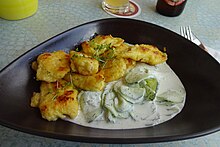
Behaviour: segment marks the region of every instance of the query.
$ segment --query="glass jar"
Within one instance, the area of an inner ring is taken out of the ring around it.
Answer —
[[[158,0],[157,3],[156,8],[157,12],[161,14],[166,16],[170,16],[172,17],[180,15],[183,11],[186,3],[188,1],[186,0]]]

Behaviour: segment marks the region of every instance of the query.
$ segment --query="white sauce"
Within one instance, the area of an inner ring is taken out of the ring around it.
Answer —
[[[160,124],[171,119],[179,113],[183,109],[186,97],[186,93],[183,85],[180,80],[170,67],[166,63],[160,64],[156,66],[150,66],[146,64],[140,63],[134,68],[140,68],[141,71],[147,68],[149,73],[153,75],[157,78],[159,84],[156,96],[164,95],[168,95],[171,99],[175,99],[175,94],[177,93],[179,97],[177,98],[178,103],[175,103],[171,105],[167,104],[161,104],[157,101],[157,97],[152,101],[146,101],[142,104],[133,104],[133,108],[132,117],[128,117],[127,119],[115,119],[115,123],[106,121],[104,117],[104,112],[95,120],[89,123],[86,120],[81,110],[78,115],[74,120],[67,118],[64,120],[77,124],[88,127],[106,129],[131,129],[149,127]],[[116,81],[108,83],[106,87],[107,90],[111,90],[115,82]],[[173,94],[172,91],[177,92]]]

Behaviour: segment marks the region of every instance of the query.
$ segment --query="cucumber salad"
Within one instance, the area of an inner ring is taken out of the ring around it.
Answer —
[[[99,92],[89,91],[81,91],[78,96],[78,100],[80,105],[80,110],[78,116],[74,119],[65,118],[65,120],[84,126],[96,128],[107,129],[132,129],[137,128],[150,127],[162,123],[171,119],[179,113],[180,113],[184,106],[186,95],[186,93],[183,85],[177,76],[172,70],[166,63],[159,64],[155,66],[150,66],[144,63],[138,63],[135,68],[130,71],[122,78],[116,81],[110,82],[107,84],[103,91]]]

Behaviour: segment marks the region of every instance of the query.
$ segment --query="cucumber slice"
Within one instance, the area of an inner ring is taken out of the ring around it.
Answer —
[[[78,96],[81,108],[82,111],[87,121],[87,122],[91,122],[96,119],[96,118],[102,114],[103,109],[101,107],[101,92],[82,91],[79,95],[80,96]]]
[[[144,87],[146,90],[145,98],[151,101],[155,99],[158,86],[158,82],[156,78],[151,77],[149,78],[148,78],[140,82],[141,87]]]
[[[158,96],[157,97],[157,101],[163,101],[173,103],[182,103],[184,99],[184,96],[180,96],[182,95],[178,92],[173,90],[169,90],[163,93]]]
[[[156,97],[156,101],[157,105],[159,105],[170,106],[168,107],[175,105],[175,103],[170,101],[165,100],[163,97]]]
[[[130,112],[132,110],[133,106],[133,104],[127,101],[119,94],[117,94],[117,98],[115,99],[114,100],[114,105],[116,109],[119,113],[126,112]]]
[[[104,108],[104,103],[106,94],[110,93],[108,92],[113,92],[113,88],[116,82],[117,81],[113,81],[113,82],[108,83],[105,87],[101,97],[102,101],[101,103]]]
[[[101,115],[103,111],[101,108],[96,108],[98,109],[95,109],[92,111],[85,113],[84,115],[88,123],[92,122],[93,121]]]
[[[124,99],[125,99],[130,102],[134,104],[135,103],[139,103],[143,102],[145,93],[145,89],[143,88],[134,88],[122,85],[119,89],[119,91]]]
[[[154,91],[157,91],[158,86],[158,82],[156,78],[149,78],[144,81],[146,81],[146,85]]]
[[[114,122],[115,124],[115,119],[118,118],[125,119],[129,117],[130,117],[129,112],[132,111],[131,104],[123,99],[122,100],[119,100],[118,99],[113,92],[109,92],[111,93],[106,94],[104,107],[108,110],[106,110],[107,112],[107,118],[110,122]],[[119,104],[119,101],[122,103]],[[115,104],[118,104],[118,105],[115,106]]]
[[[129,72],[125,77],[125,81],[130,84],[131,83],[137,83],[146,78],[149,76],[148,71],[147,69],[134,68],[134,69]]]
[[[151,100],[149,101],[153,101],[154,100],[156,96],[156,92],[151,89],[148,87],[146,87],[146,96],[145,94],[146,99]]]
[[[122,80],[119,80],[119,81],[115,83],[113,89],[115,93],[118,93],[118,91],[123,84]]]
[[[118,116],[118,112],[116,110],[114,106],[114,100],[116,97],[114,93],[112,92],[110,92],[106,94],[104,98],[105,98],[104,101],[104,105],[103,105],[107,110],[108,108],[108,112],[109,110],[116,118]]]
[[[107,110],[106,112],[107,118],[108,121],[114,123],[116,122],[116,119],[111,112]]]
[[[124,119],[128,119],[126,118],[130,117],[130,112],[120,112],[122,113],[118,113],[118,118]]]

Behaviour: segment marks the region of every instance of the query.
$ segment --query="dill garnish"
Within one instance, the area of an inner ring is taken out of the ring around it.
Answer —
[[[97,55],[94,55],[91,57],[102,63],[106,62],[104,61],[106,60],[101,59],[103,58]]]
[[[104,44],[98,45],[100,44],[96,45],[97,46],[93,49],[97,51],[98,51],[106,49],[105,50],[111,49],[111,43],[109,44]]]
[[[83,54],[74,54],[71,56],[71,60],[74,60],[75,58],[84,57],[86,56]]]
[[[63,87],[62,89],[63,89],[72,85],[71,82],[67,82]]]
[[[74,50],[77,52],[79,52],[79,48],[78,47]]]
[[[73,54],[71,57],[71,60],[75,60],[73,59],[78,57],[78,55],[77,54]]]
[[[113,59],[115,56],[115,49],[111,44],[110,42],[109,44],[94,45],[97,47],[94,48],[95,52],[92,57],[94,58],[101,63],[102,67],[103,68],[106,64],[108,61],[109,60]]]
[[[58,96],[56,93],[52,98],[52,100],[55,100]]]

